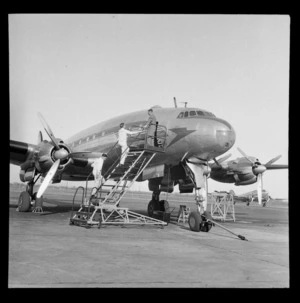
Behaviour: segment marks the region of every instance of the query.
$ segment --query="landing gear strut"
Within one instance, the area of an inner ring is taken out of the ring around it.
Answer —
[[[200,192],[200,189],[196,187],[195,192],[195,198],[197,207],[197,211],[192,211],[189,216],[188,221],[191,230],[197,232],[201,231],[206,232],[208,232],[211,228],[213,224],[209,221],[207,221],[207,219],[211,219],[211,215],[206,211],[207,205],[207,196],[203,197]]]
[[[32,211],[33,212],[39,212],[39,213],[43,212],[42,206],[43,202],[43,196],[39,198],[35,198],[37,193],[33,193],[33,189],[34,185],[41,175],[39,174],[35,181],[31,180],[33,181],[28,182],[28,183],[26,187],[26,191],[21,192],[18,202],[18,206],[16,210],[16,211],[21,212],[28,212],[33,204],[34,207]]]
[[[206,211],[207,209],[207,202],[208,198],[207,193],[207,179],[210,172],[210,169],[208,165],[201,163],[197,163],[190,161],[186,161],[184,166],[187,174],[193,182],[195,187],[195,198],[197,209],[197,211],[191,212],[188,221],[191,230],[197,232],[201,231],[208,232],[211,228],[213,224],[207,219],[211,218],[210,214]]]

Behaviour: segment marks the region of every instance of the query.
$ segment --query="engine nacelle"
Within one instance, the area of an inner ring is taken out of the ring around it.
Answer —
[[[58,144],[61,150],[57,151],[53,145],[49,142],[45,140],[40,143],[39,146],[39,150],[35,155],[35,166],[39,173],[46,173],[57,159],[57,155],[62,152],[65,151],[64,154],[69,154],[71,151],[69,147],[65,144],[64,144],[62,140],[58,139]],[[60,164],[58,168],[58,172],[63,170],[71,163],[71,159],[69,158],[65,158],[67,159],[61,159]]]
[[[29,160],[25,162],[21,165],[21,168],[19,174],[20,180],[23,182],[30,182],[34,179],[36,168],[35,169],[35,164],[34,160]]]
[[[237,186],[242,185],[248,185],[256,183],[257,179],[256,176],[253,176],[253,177],[247,180],[239,180],[235,182],[236,187]]]

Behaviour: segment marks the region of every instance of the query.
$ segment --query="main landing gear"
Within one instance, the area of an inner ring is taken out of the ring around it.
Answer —
[[[26,187],[26,191],[21,192],[18,202],[18,206],[16,210],[16,211],[21,212],[28,212],[31,208],[33,205],[33,209],[32,212],[41,213],[43,212],[42,206],[43,204],[43,195],[39,198],[36,197],[37,192],[33,193],[33,188],[40,175],[39,175],[35,181],[29,181]]]
[[[159,197],[160,191],[154,191],[152,195],[152,199],[148,204],[148,215],[149,217],[153,217],[156,211],[158,211],[167,212],[169,209],[169,205],[168,201],[164,200],[159,200]]]

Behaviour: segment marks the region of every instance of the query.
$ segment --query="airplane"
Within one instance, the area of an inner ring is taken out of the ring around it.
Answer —
[[[247,192],[243,194],[239,195],[235,195],[233,191],[234,197],[234,201],[237,202],[246,202],[247,206],[249,206],[251,202],[258,202],[258,195],[256,190],[252,190],[254,191]],[[272,198],[267,190],[263,189],[262,192],[262,204],[264,208],[266,205]]]
[[[258,199],[257,190],[254,190],[243,194],[237,195],[236,194],[233,189],[229,191],[214,191],[214,193],[228,194],[233,196],[234,205],[237,201],[238,202],[246,203],[248,207],[249,206],[251,202],[256,201],[254,202],[258,202]],[[262,191],[262,202],[264,207],[266,206],[266,202],[267,204],[272,198],[269,193],[269,192],[264,189]],[[210,196],[211,198],[211,193]]]
[[[163,152],[158,152],[136,181],[143,181],[148,180],[148,187],[152,194],[152,198],[148,205],[148,215],[153,217],[153,210],[164,210],[167,201],[158,199],[161,192],[173,192],[175,184],[179,186],[180,193],[192,193],[195,188],[196,211],[190,212],[189,223],[191,231],[199,231],[209,215],[206,211],[207,207],[207,196],[203,191],[207,186],[207,177],[210,171],[208,162],[225,153],[234,145],[236,137],[235,131],[231,125],[223,119],[217,117],[209,111],[194,107],[176,108],[163,108],[159,106],[152,107],[158,122],[157,140],[160,147],[154,148],[154,152],[161,148]],[[116,153],[111,152],[118,149],[116,133],[118,132],[120,123],[124,122],[126,128],[133,131],[141,128],[148,119],[147,110],[141,110],[136,112],[120,115],[114,118],[99,123],[76,134],[65,141],[55,136],[43,116],[39,114],[40,119],[46,132],[50,138],[50,141],[44,140],[41,131],[39,131],[37,145],[18,141],[10,140],[10,163],[20,166],[20,180],[27,183],[26,190],[21,193],[19,198],[18,211],[28,211],[35,200],[43,198],[43,194],[50,183],[58,183],[62,180],[71,181],[80,181],[93,180],[91,165],[95,159],[104,155],[106,156],[102,169],[103,177],[116,158]],[[137,143],[144,139],[137,141],[137,135],[128,136],[128,145],[133,147]],[[34,192],[33,188],[39,177],[44,178],[38,192]],[[147,138],[147,130],[143,130],[139,137]],[[212,228],[210,224],[207,231]]]
[[[263,182],[262,177],[263,173],[267,170],[282,169],[287,169],[289,165],[281,164],[272,164],[276,161],[282,156],[280,155],[272,159],[265,164],[261,164],[261,162],[255,157],[250,157],[245,154],[240,148],[237,148],[244,157],[238,158],[221,163],[217,161],[210,164],[211,171],[209,177],[214,180],[219,182],[228,183],[233,183],[237,186],[242,186],[257,183],[257,195],[258,203],[263,206],[266,206],[265,200],[262,204],[263,196]]]

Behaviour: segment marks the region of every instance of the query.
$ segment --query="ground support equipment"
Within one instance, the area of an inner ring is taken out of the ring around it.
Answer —
[[[96,206],[94,211],[94,215],[98,213],[98,217],[95,221],[95,215],[88,220],[87,223],[89,225],[97,225],[99,229],[101,226],[106,224],[115,225],[123,225],[127,224],[132,225],[157,225],[162,227],[169,224],[166,222],[153,218],[133,212],[126,208],[118,207],[111,205],[103,205],[101,206]]]
[[[70,220],[70,224],[90,227],[96,225],[100,228],[101,225],[108,224],[117,225],[126,224],[158,225],[163,226],[168,224],[168,222],[163,221],[135,213],[130,211],[126,208],[118,207],[120,201],[128,190],[147,166],[156,154],[154,151],[146,150],[140,151],[130,151],[127,156],[124,165],[122,165],[118,162],[110,169],[108,174],[100,187],[96,189],[88,200],[84,198],[84,194],[83,192],[81,207],[75,214],[72,213]],[[108,184],[110,180],[114,180],[114,184]],[[77,191],[76,192],[73,199],[73,204]]]
[[[182,223],[188,222],[188,220],[190,213],[190,208],[185,205],[180,205],[180,208],[178,214],[178,218],[177,222],[179,223],[180,222],[184,222]]]
[[[35,198],[34,206],[32,212],[35,213],[43,213],[43,197],[39,197],[41,198]]]
[[[225,193],[212,193],[211,195],[212,199],[211,206],[211,217],[214,219],[224,221],[234,221],[235,223],[235,211],[234,204],[233,195]]]

